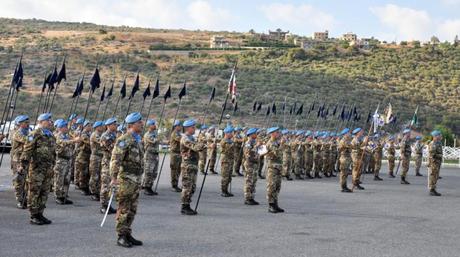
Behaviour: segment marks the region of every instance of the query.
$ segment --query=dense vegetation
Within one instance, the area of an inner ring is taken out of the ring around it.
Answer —
[[[233,64],[238,60],[237,82],[239,95],[237,112],[226,111],[248,125],[264,125],[267,106],[275,101],[278,109],[277,116],[271,116],[270,120],[294,128],[297,117],[297,127],[321,127],[338,128],[346,125],[365,126],[369,111],[373,112],[379,103],[381,112],[390,101],[399,123],[386,129],[397,131],[409,121],[417,105],[421,106],[418,115],[420,128],[424,133],[439,124],[460,135],[460,70],[460,46],[448,44],[408,47],[377,47],[369,51],[347,46],[340,42],[336,44],[318,45],[308,50],[297,48],[272,48],[261,50],[203,50],[211,32],[153,30],[137,28],[99,26],[87,23],[68,23],[25,20],[0,19],[0,78],[3,92],[6,92],[16,60],[24,49],[25,89],[20,94],[17,112],[31,112],[37,104],[43,77],[57,61],[59,67],[64,55],[67,55],[68,81],[59,89],[58,100],[59,108],[53,109],[59,115],[67,114],[71,101],[70,96],[78,79],[86,71],[87,82],[97,62],[100,66],[102,79],[109,85],[115,72],[115,84],[116,88],[112,102],[115,102],[122,79],[127,74],[129,95],[137,70],[141,73],[141,90],[136,97],[133,109],[139,109],[142,101],[141,95],[149,79],[155,80],[160,73],[162,95],[169,83],[173,88],[173,99],[167,102],[167,116],[171,117],[177,104],[177,93],[183,82],[187,81],[189,95],[185,99],[179,116],[184,119],[188,114],[200,118],[206,108],[210,120],[216,123]],[[348,109],[356,106],[362,116],[359,122],[338,123],[337,118],[330,115],[327,120],[316,122],[316,110],[309,115],[307,110],[314,101],[319,105],[323,103],[332,109],[338,104],[339,113],[344,104]],[[287,103],[286,114],[295,101],[298,107],[304,103],[304,112],[300,116],[283,118],[281,107],[286,98]],[[216,100],[209,106],[205,106],[213,86],[217,88]],[[264,108],[255,115],[252,110],[254,101],[263,102]],[[154,116],[158,115],[162,102],[158,98],[154,103]],[[225,36],[242,39],[243,34],[222,32]],[[182,51],[184,46],[197,46],[195,51]],[[94,116],[97,104],[92,105],[89,118]],[[82,99],[78,107],[82,113],[86,100]],[[173,51],[166,51],[168,45],[175,46]],[[173,40],[178,37],[182,38],[180,43]],[[50,36],[47,31],[57,32]],[[123,100],[124,109],[128,100]],[[59,31],[69,32],[60,35]]]

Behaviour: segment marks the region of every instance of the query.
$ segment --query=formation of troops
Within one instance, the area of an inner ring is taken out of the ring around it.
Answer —
[[[232,197],[232,177],[244,176],[244,205],[259,205],[255,199],[257,179],[266,179],[266,196],[269,212],[276,213],[284,212],[278,201],[282,179],[290,180],[319,179],[339,176],[340,190],[345,193],[364,189],[361,178],[363,173],[373,173],[375,182],[382,180],[380,175],[384,149],[387,153],[389,178],[395,178],[400,168],[400,184],[409,184],[407,177],[412,154],[415,153],[415,170],[417,176],[421,176],[420,171],[423,155],[423,149],[427,147],[429,172],[428,186],[430,195],[440,196],[436,189],[442,158],[441,132],[435,130],[431,133],[432,139],[426,146],[418,136],[413,143],[410,129],[403,130],[402,137],[376,133],[372,135],[360,128],[350,129],[346,128],[339,132],[290,130],[273,127],[265,129],[239,127],[228,124],[220,136],[218,126],[208,126],[199,124],[193,119],[173,122],[170,132],[161,140],[155,119],[144,120],[140,113],[130,113],[121,123],[114,118],[92,122],[73,114],[67,119],[58,119],[54,121],[51,113],[40,114],[34,129],[30,129],[29,116],[18,115],[14,121],[15,127],[12,137],[11,162],[14,189],[18,208],[30,210],[30,224],[38,225],[51,224],[44,214],[49,193],[53,192],[57,205],[73,204],[69,196],[69,187],[71,183],[92,200],[100,202],[100,213],[116,214],[117,244],[124,247],[143,244],[132,236],[131,226],[135,218],[140,192],[150,196],[157,195],[155,182],[161,171],[165,155],[160,155],[160,145],[169,144],[171,190],[181,194],[181,213],[185,215],[197,215],[196,209],[191,208],[192,198],[197,188],[197,174],[216,174],[221,171],[221,197]],[[113,208],[111,200],[115,195],[118,208]],[[352,176],[350,189],[347,183],[348,174]],[[396,158],[396,151],[400,151],[400,160]],[[197,124],[201,126],[197,132]]]

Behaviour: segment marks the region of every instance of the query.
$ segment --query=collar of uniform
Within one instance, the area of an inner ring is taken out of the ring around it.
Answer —
[[[134,132],[131,132],[131,134],[138,144],[139,143],[141,142],[141,138],[140,135]]]

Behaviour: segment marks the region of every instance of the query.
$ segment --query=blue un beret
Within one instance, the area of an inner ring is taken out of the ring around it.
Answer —
[[[442,133],[438,130],[435,130],[431,132],[431,134],[433,137],[436,136],[440,136],[441,134]]]
[[[354,135],[358,133],[362,130],[361,128],[357,128],[353,130],[352,133]]]
[[[26,115],[21,115],[17,116],[14,120],[15,125],[16,124],[29,120],[29,117]]]
[[[208,126],[204,124],[203,124],[200,129],[205,130],[203,129],[208,129]]]
[[[190,119],[185,121],[184,120],[183,127],[189,127],[194,126],[196,125],[196,121],[194,119]]]
[[[422,139],[422,137],[420,136],[416,136],[415,139],[418,140]]]
[[[128,124],[132,124],[137,122],[141,120],[142,120],[142,116],[139,112],[136,112],[132,113],[127,116],[126,115],[125,122]]]
[[[62,119],[58,119],[54,121],[54,125],[56,128],[58,124],[62,121],[64,120]]]
[[[147,120],[147,121],[146,125],[149,126],[156,125],[156,121],[154,119],[151,119]]]
[[[270,134],[279,130],[279,127],[272,127],[267,129],[267,134]]]
[[[89,120],[85,120],[83,124],[84,128],[85,127],[92,124]]]
[[[52,114],[50,113],[44,113],[40,115],[39,116],[37,120],[40,121],[50,120],[52,116]]]
[[[77,114],[73,113],[75,114],[71,114],[68,119],[71,120],[77,117]]]
[[[74,123],[78,125],[85,123],[83,122],[85,121],[84,118],[81,118],[77,119],[78,120]]]
[[[309,137],[310,135],[311,137],[312,133],[309,129],[307,132],[306,130],[305,136]]]
[[[344,135],[350,132],[350,129],[348,128],[343,129],[340,133],[340,135]]]
[[[104,125],[105,124],[101,121],[97,121],[93,124],[93,128],[96,128]]]
[[[249,136],[255,133],[257,133],[258,129],[256,128],[250,128],[246,133],[247,136]]]
[[[403,134],[406,134],[411,132],[411,130],[409,129],[405,129],[403,132]]]
[[[284,135],[289,133],[289,130],[285,129],[284,129],[280,132]]]
[[[62,119],[59,119],[58,122],[55,122],[55,127],[60,128],[62,128],[67,127],[68,123],[68,122]]]
[[[182,125],[180,124],[182,123],[178,120],[175,120],[173,126],[174,127]]]
[[[117,122],[116,118],[110,118],[106,120],[104,124],[105,125],[109,125],[117,123]]]
[[[234,128],[230,126],[228,126],[224,129],[224,133],[229,134],[227,133],[232,133],[234,130]]]

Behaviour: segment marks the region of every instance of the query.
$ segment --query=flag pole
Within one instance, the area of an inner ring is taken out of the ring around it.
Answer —
[[[57,84],[55,89],[54,92],[50,106],[48,112],[51,112],[52,108],[54,104],[54,102],[57,92],[57,90],[60,85],[60,80]],[[66,58],[66,54],[64,57],[63,64],[65,64]],[[59,73],[60,75],[61,70]],[[62,68],[61,69],[62,71]]]

